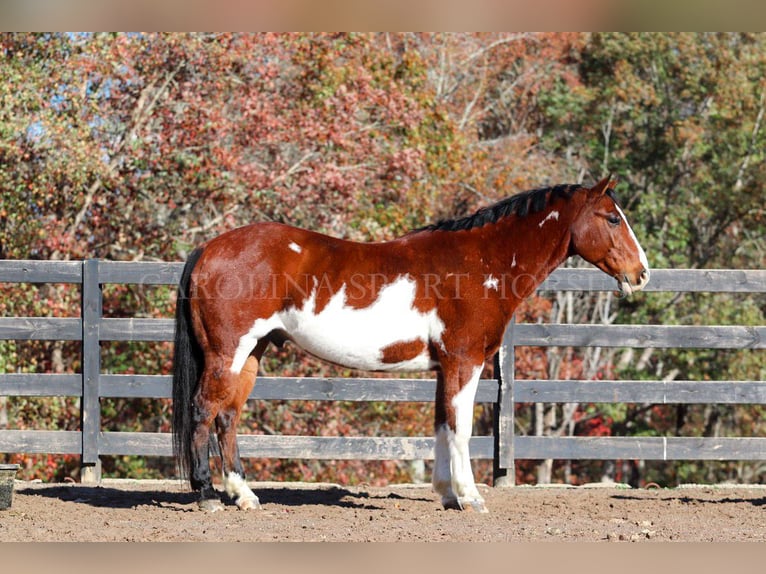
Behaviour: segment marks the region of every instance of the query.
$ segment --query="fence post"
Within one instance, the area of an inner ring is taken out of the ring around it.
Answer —
[[[82,445],[81,458],[81,483],[98,483],[101,479],[101,462],[99,458],[100,408],[99,392],[100,358],[99,326],[102,314],[102,291],[98,275],[98,259],[88,259],[83,262],[82,297],[81,307],[82,317],[82,379],[81,424]]]
[[[500,348],[495,360],[495,373],[499,383],[498,398],[494,411],[494,444],[493,481],[495,487],[506,487],[515,486],[515,456],[514,452],[515,418],[514,384],[515,374],[515,349],[513,336],[515,327],[515,314],[504,334]]]

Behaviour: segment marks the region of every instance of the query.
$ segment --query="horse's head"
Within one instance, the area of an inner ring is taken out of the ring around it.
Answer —
[[[644,251],[629,224],[625,215],[617,203],[612,192],[615,183],[606,177],[588,191],[585,205],[572,224],[571,254],[577,254],[617,280],[620,291],[628,295],[645,287],[649,280],[649,265]]]

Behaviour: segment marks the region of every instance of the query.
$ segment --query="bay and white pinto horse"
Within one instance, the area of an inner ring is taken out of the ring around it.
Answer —
[[[177,308],[173,384],[173,444],[182,471],[188,473],[192,487],[200,493],[200,506],[208,511],[223,508],[219,495],[212,485],[209,461],[209,432],[215,424],[222,457],[225,490],[240,509],[259,508],[259,500],[246,483],[235,435],[241,412],[255,382],[260,358],[270,343],[280,345],[289,340],[317,357],[349,368],[376,371],[436,371],[434,488],[445,508],[487,510],[473,480],[468,447],[472,426],[474,397],[483,367],[497,351],[514,310],[564,260],[575,253],[616,279],[619,290],[627,294],[642,289],[650,279],[648,261],[613,193],[613,183],[606,178],[590,188],[569,184],[534,190],[504,199],[467,217],[439,222],[388,242],[360,244],[276,223],[259,223],[232,230],[201,245],[190,254],[181,278]]]

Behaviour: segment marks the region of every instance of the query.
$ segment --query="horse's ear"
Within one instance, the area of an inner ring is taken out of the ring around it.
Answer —
[[[591,192],[598,196],[601,196],[605,194],[610,190],[613,190],[616,184],[616,180],[612,179],[612,175],[611,174],[605,178],[601,179],[592,189],[591,187]]]

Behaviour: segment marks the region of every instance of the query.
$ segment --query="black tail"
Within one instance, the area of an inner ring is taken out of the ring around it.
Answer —
[[[189,256],[182,273],[177,298],[173,366],[172,401],[173,417],[172,421],[173,441],[173,450],[181,476],[187,476],[191,466],[192,412],[192,400],[203,366],[203,354],[192,329],[190,305],[190,286],[191,274],[202,252],[202,248],[196,248]]]

